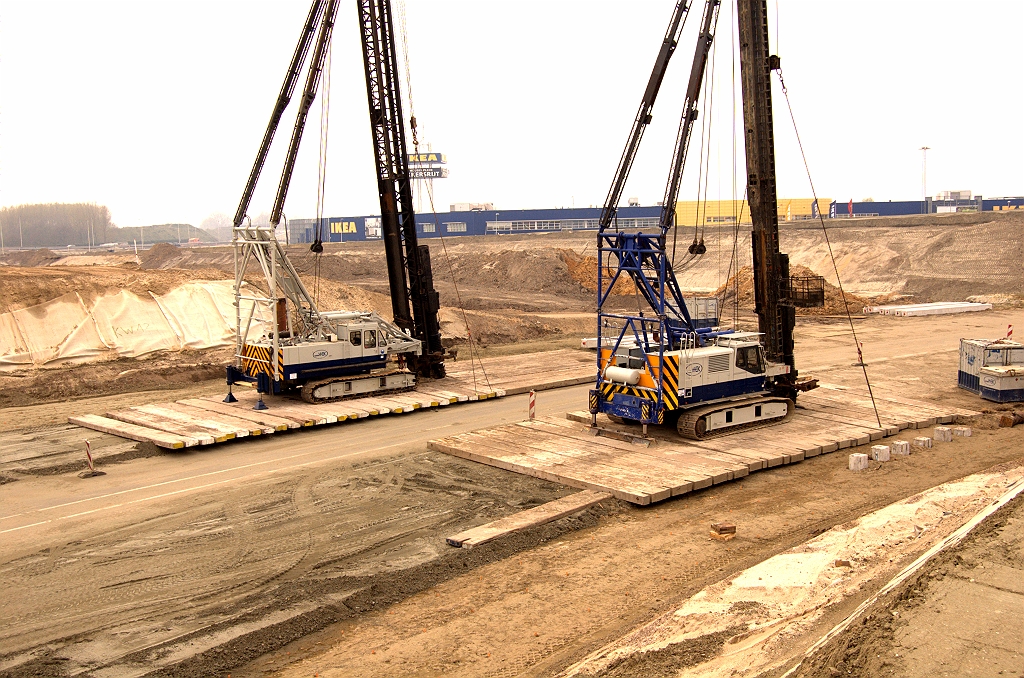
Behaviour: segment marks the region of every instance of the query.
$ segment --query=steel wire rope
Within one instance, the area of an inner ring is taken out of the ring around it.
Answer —
[[[705,78],[702,83],[704,93],[703,102],[703,113],[701,116],[701,144],[698,159],[697,193],[696,197],[694,231],[694,238],[689,250],[691,258],[683,263],[682,267],[678,270],[684,270],[686,266],[694,257],[698,240],[698,234],[701,202],[700,201],[702,180],[705,174],[704,156],[705,144],[705,136],[707,124],[708,101],[710,97],[708,88],[709,84],[709,80]]]
[[[717,41],[713,41],[712,46],[710,76],[707,82],[705,109],[705,115],[707,127],[707,152],[705,161],[703,209],[704,219],[700,225],[700,243],[704,243],[707,215],[707,198],[710,168],[711,141],[713,124],[710,116],[714,106],[715,58],[717,51]],[[700,187],[698,183],[698,202],[700,199]],[[704,145],[702,140],[702,150]]]
[[[480,370],[488,389],[492,388],[478,349],[474,351],[475,343],[467,313],[463,303],[453,267],[440,226],[434,203],[432,186],[428,184],[427,193],[436,233],[441,242],[444,258],[450,274],[456,296],[457,306],[462,315],[467,332],[467,340],[470,350],[470,364],[474,391],[478,391],[474,358],[480,365]],[[406,13],[406,3],[402,0],[399,3],[399,23],[405,71],[407,97],[409,101],[410,127],[412,134],[414,153],[419,156],[419,145],[416,118],[414,108],[409,51],[408,47]]]
[[[324,202],[325,197],[329,119],[333,41],[328,44],[326,62],[323,75],[323,88],[321,96],[321,120],[317,191],[316,225],[317,241],[322,240]],[[318,308],[320,303],[322,251],[322,246],[319,251],[314,251],[313,271],[314,281],[314,302]]]
[[[738,29],[738,23],[736,19],[736,4],[730,3],[731,20],[730,25],[731,48],[730,55],[732,118],[732,191],[731,195],[732,203],[731,208],[733,220],[733,244],[729,270],[735,270],[734,287],[733,322],[733,329],[738,330],[738,319],[739,303],[738,299],[739,277],[738,244],[740,224],[743,208],[746,203],[747,193],[746,184],[744,191],[744,202],[740,204],[738,213],[736,208],[738,167],[738,146],[736,140],[737,105],[736,86],[736,40]],[[728,286],[729,276],[726,276],[726,285]]]
[[[864,360],[860,343],[857,337],[848,302],[841,280],[836,261],[818,201],[807,159],[802,143],[781,68],[777,70],[782,92],[786,101],[793,128],[812,192],[812,196],[829,254],[837,280],[837,285],[841,295],[857,353],[858,359],[857,365],[861,367],[878,425],[882,427],[878,410]]]
[[[696,263],[704,254],[699,252],[698,244],[703,244],[703,230],[699,224],[701,211],[701,186],[704,182],[704,213],[706,218],[706,200],[707,184],[709,177],[710,151],[710,124],[702,121],[701,146],[698,163],[697,197],[695,210],[694,239],[687,251],[688,255],[678,267],[674,264],[675,250],[675,236],[673,240],[673,253],[671,262],[675,273],[683,272]],[[706,79],[704,83],[705,91],[703,118],[707,117],[709,109],[709,98],[712,98],[707,89],[709,84]]]
[[[717,48],[717,41],[713,41],[712,46],[710,76],[704,79],[702,84],[704,92],[701,137],[701,144],[698,162],[697,194],[695,211],[694,238],[693,242],[688,250],[690,256],[684,260],[680,266],[676,267],[674,263],[676,245],[675,234],[673,240],[672,266],[676,272],[684,271],[702,257],[698,247],[698,234],[700,246],[704,244],[704,228],[700,225],[701,206],[706,220],[707,187],[709,182],[710,171],[711,133],[712,126],[709,118],[710,112],[713,108],[714,67]],[[701,200],[702,181],[704,198],[703,204]]]

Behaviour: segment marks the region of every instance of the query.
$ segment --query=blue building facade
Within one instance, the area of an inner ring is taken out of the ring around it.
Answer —
[[[980,196],[975,196],[969,199],[955,200],[935,200],[930,198],[925,200],[876,202],[872,201],[833,201],[830,206],[829,218],[842,218],[902,216],[924,214],[962,212],[1019,210],[1024,209],[1024,197],[1016,197],[985,199]]]
[[[488,210],[416,214],[417,236],[423,239],[439,237],[475,235],[500,235],[589,230],[597,230],[601,208],[566,208],[562,209]],[[334,242],[376,240],[381,238],[381,225],[379,215],[346,217],[326,217],[322,219],[322,238],[324,242]],[[657,227],[661,211],[661,207],[623,207],[618,210],[618,228],[625,230]],[[316,222],[313,218],[291,221],[290,232],[301,242],[313,242]]]
[[[597,230],[601,208],[586,208],[526,209],[518,210],[479,210],[416,214],[417,236],[422,239],[472,235],[499,235]],[[951,201],[924,200],[875,202],[871,201],[831,201],[828,218],[885,217],[950,212],[1024,210],[1024,197],[985,199],[975,196],[969,200]],[[377,240],[381,238],[380,216],[375,215],[342,217],[323,217],[322,222],[322,237],[324,242],[339,242]],[[619,229],[626,230],[657,228],[661,210],[658,206],[619,207],[617,220]],[[315,237],[316,219],[294,219],[288,227],[294,242],[312,242]]]

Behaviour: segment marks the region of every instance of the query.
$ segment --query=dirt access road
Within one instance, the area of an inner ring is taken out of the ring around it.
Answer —
[[[551,675],[606,640],[645,621],[702,587],[805,540],[807,536],[929,487],[1021,456],[1021,431],[979,429],[976,436],[854,476],[845,470],[846,454],[827,455],[645,509],[615,503],[469,552],[446,547],[444,536],[565,494],[569,489],[425,451],[426,439],[524,417],[526,399],[519,397],[388,419],[222,446],[206,451],[136,459],[105,467],[109,475],[84,481],[73,474],[22,477],[0,487],[3,499],[1,571],[9,585],[0,612],[7,622],[0,646],[0,676],[96,675],[326,675]],[[1013,311],[940,318],[877,318],[859,323],[872,374],[877,381],[903,385],[912,397],[952,398],[963,407],[982,403],[953,386],[958,336],[989,336],[1013,317]],[[798,340],[805,372],[852,385],[861,377],[847,333],[836,323],[802,320]],[[586,386],[540,394],[541,413],[580,408]],[[724,517],[741,525],[741,537],[726,544],[708,542],[707,523]]]

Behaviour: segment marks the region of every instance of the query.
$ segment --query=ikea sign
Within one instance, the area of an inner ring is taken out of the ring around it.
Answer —
[[[435,152],[428,152],[426,153],[411,153],[407,155],[408,161],[411,164],[439,163],[443,164],[446,163],[446,156],[443,154]]]
[[[336,221],[332,220],[330,223],[330,232],[333,234],[353,234],[357,233],[356,224],[354,221]]]

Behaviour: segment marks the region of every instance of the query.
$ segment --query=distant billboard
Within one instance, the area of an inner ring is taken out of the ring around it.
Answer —
[[[424,153],[411,153],[407,155],[409,164],[428,164],[433,163],[446,164],[446,156],[443,154],[435,152],[426,152]]]
[[[415,179],[425,179],[448,178],[448,169],[441,167],[414,167],[410,169],[410,178]]]
[[[368,217],[364,219],[365,233],[365,237],[368,239],[378,239],[382,238],[381,217]]]

